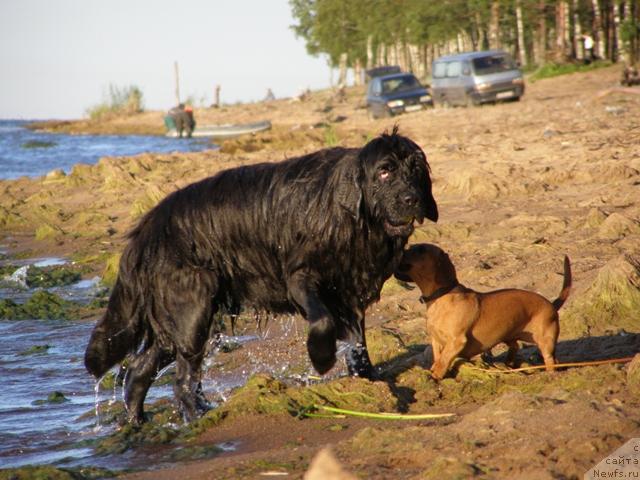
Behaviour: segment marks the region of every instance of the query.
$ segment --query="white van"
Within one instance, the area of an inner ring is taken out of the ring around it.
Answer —
[[[433,62],[431,92],[434,104],[439,105],[475,105],[502,100],[519,100],[524,93],[525,86],[522,72],[509,54],[499,50],[463,53],[439,58]]]

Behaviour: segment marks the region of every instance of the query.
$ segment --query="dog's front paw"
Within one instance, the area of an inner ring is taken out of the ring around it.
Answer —
[[[434,364],[431,369],[430,372],[431,378],[438,382],[442,380],[446,374],[446,370],[436,364]]]
[[[349,375],[361,377],[373,381],[381,379],[380,375],[372,365],[366,347],[361,343],[357,343],[350,347],[347,353],[346,359]]]
[[[335,328],[332,321],[328,318],[324,318],[313,323],[310,328],[307,343],[308,354],[315,370],[322,375],[329,371],[334,365],[336,361],[336,335]]]

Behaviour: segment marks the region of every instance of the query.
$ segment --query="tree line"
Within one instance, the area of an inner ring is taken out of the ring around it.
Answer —
[[[289,0],[295,24],[291,27],[297,35],[305,40],[308,52],[313,55],[326,54],[331,66],[339,69],[339,84],[345,84],[347,68],[353,68],[357,84],[362,80],[362,70],[384,65],[398,65],[405,71],[411,71],[424,80],[430,75],[431,62],[442,55],[475,50],[500,49],[510,52],[525,69],[550,63],[587,62],[596,58],[633,65],[640,62],[640,0]]]

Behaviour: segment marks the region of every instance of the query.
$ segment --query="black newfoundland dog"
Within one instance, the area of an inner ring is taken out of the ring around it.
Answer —
[[[347,359],[350,374],[372,378],[374,374],[365,343],[365,308],[378,299],[383,283],[394,272],[415,221],[438,219],[426,157],[416,143],[394,131],[372,140],[361,149],[333,148],[277,163],[266,163],[230,169],[171,193],[147,214],[131,233],[121,259],[118,276],[105,313],[93,330],[85,355],[85,366],[97,378],[131,354],[125,381],[125,402],[130,423],[143,422],[143,401],[158,371],[176,360],[176,380],[174,391],[186,421],[194,418],[209,408],[200,383],[202,361],[207,341],[213,333],[213,317],[219,310],[237,314],[243,306],[276,313],[299,313],[310,323],[307,347],[313,367],[323,375],[336,363],[336,340],[347,340],[352,347]]]

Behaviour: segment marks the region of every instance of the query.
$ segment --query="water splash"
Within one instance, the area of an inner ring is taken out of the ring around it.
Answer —
[[[100,403],[100,385],[104,378],[105,378],[106,374],[99,379],[95,382],[94,391],[94,407],[96,422],[93,430],[95,433],[99,432],[102,428],[100,420],[100,413],[99,409]]]
[[[24,265],[15,270],[11,275],[4,277],[4,281],[11,286],[23,289],[28,289],[27,280],[27,276],[29,265]]]

